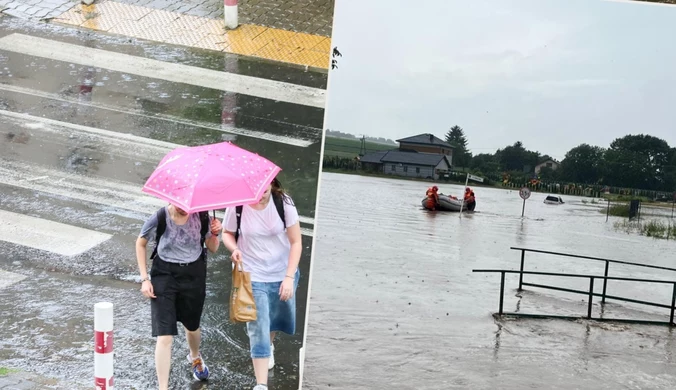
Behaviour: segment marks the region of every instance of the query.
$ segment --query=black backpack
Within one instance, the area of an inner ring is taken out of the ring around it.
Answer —
[[[152,254],[150,258],[154,259],[157,254],[157,248],[158,248],[160,239],[166,229],[166,211],[164,207],[163,207],[157,211],[157,215],[158,223],[156,231],[155,247]],[[203,250],[210,223],[209,218],[208,211],[204,211],[199,213],[200,220],[201,224],[201,232],[200,230],[201,238],[201,247]]]
[[[286,229],[285,215],[284,208],[284,196],[273,193],[271,195],[276,208],[279,215],[282,221],[285,231]],[[235,210],[236,214],[237,222],[237,227],[235,233],[235,241],[237,241],[241,233],[241,218],[243,206],[236,206]]]

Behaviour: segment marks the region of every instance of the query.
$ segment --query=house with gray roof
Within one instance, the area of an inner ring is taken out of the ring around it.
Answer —
[[[425,133],[397,140],[395,141],[399,142],[399,150],[408,150],[426,153],[440,154],[447,155],[452,161],[452,154],[454,147],[448,143],[437,137],[432,134]]]
[[[400,144],[399,149],[369,153],[360,158],[362,169],[381,172],[385,174],[410,177],[429,178],[436,180],[443,175],[451,170],[453,146],[447,143],[431,134],[422,134],[397,140]]]

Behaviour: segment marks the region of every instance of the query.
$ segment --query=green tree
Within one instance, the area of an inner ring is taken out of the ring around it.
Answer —
[[[464,130],[460,126],[454,125],[448,132],[445,137],[445,141],[455,147],[453,154],[453,165],[463,167],[469,167],[471,162],[472,155],[467,149],[468,142],[464,133]]]
[[[665,140],[650,135],[640,134],[638,135],[628,135],[614,140],[605,154],[605,158],[608,168],[607,181],[611,185],[652,190],[666,190],[668,185],[665,171],[669,165],[672,150]]]
[[[561,164],[561,179],[577,183],[594,184],[600,184],[605,174],[604,163],[604,155],[605,151],[603,148],[583,143],[573,148],[567,152]]]
[[[546,166],[541,168],[538,174],[539,179],[544,182],[556,182],[560,180],[561,178],[561,173],[559,169],[554,169]]]
[[[496,158],[494,154],[483,153],[475,155],[471,159],[470,167],[476,172],[480,173],[487,177],[491,178],[494,180],[500,180],[500,165]]]
[[[532,172],[537,164],[540,156],[538,152],[528,151],[523,145],[521,141],[517,141],[512,145],[499,150],[496,153],[496,157],[503,169],[507,171],[518,172]]]
[[[665,186],[664,190],[671,192],[676,192],[676,148],[671,148],[669,161],[664,171],[665,173]]]

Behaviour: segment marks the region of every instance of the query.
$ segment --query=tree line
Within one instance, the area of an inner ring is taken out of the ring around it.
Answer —
[[[566,153],[558,168],[543,167],[536,176],[534,167],[552,158],[539,152],[526,149],[522,142],[518,141],[493,153],[482,153],[474,155],[467,148],[468,142],[463,129],[457,125],[448,130],[445,140],[456,148],[453,153],[453,165],[469,169],[474,173],[497,181],[523,183],[533,180],[544,182],[565,182],[581,184],[619,187],[670,192],[676,191],[676,148],[670,146],[665,140],[646,134],[627,135],[616,139],[606,148],[583,143],[573,148]]]
[[[326,129],[326,136],[329,137],[342,138],[354,140],[359,140],[362,138],[356,136],[352,134],[342,132],[328,129]],[[364,136],[365,140],[368,141],[382,144],[391,145],[397,145],[397,143],[393,140],[382,137],[376,137]]]

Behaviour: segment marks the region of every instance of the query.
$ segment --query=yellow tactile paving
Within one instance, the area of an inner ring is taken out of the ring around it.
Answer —
[[[127,20],[123,20],[107,31],[107,32],[116,34],[133,36],[134,37],[138,37],[141,32],[148,27],[142,24],[137,21]]]
[[[198,30],[196,31],[183,31],[179,33],[163,39],[164,42],[171,44],[181,45],[188,46],[192,46],[203,39],[204,39],[207,34]]]
[[[92,18],[88,19],[79,26],[83,27],[103,31],[107,31],[111,29],[124,20],[116,19],[111,18],[102,16]]]
[[[78,9],[78,7],[75,7],[58,16],[54,20],[60,23],[74,25],[79,25],[83,23],[86,19],[81,9]]]
[[[263,58],[274,58],[279,61],[286,62],[292,62],[293,56],[298,49],[294,49],[290,47],[278,44],[277,42],[271,41],[263,47],[255,52],[254,55]]]
[[[213,35],[220,35],[225,36],[225,28],[223,20],[210,19],[206,19],[206,23],[199,28],[204,30]]]
[[[290,59],[290,62],[295,63],[306,64],[311,66],[315,66],[324,68],[328,67],[329,58],[326,53],[317,52],[310,50],[301,50],[301,51],[294,53]]]
[[[205,25],[208,19],[189,15],[182,15],[177,19],[170,24],[169,27],[184,30],[194,31],[200,29],[204,25]]]
[[[328,39],[326,37],[313,35],[302,33],[297,33],[286,42],[283,44],[290,46],[307,49],[317,46],[321,42]]]
[[[329,65],[331,38],[253,25],[240,25],[237,29],[226,31],[223,20],[204,18],[173,12],[125,4],[109,0],[102,0],[89,6],[79,4],[52,20],[58,23],[73,25],[143,39],[210,50],[220,51],[270,60],[327,69]]]
[[[228,47],[227,42],[226,44],[224,35],[207,34],[203,39],[199,41],[191,46],[205,49],[219,51],[227,51]]]
[[[144,29],[137,34],[136,37],[139,38],[161,42],[165,42],[165,39],[170,37],[173,35],[174,31],[165,28],[165,26],[159,25],[149,25]]]
[[[173,22],[177,20],[182,14],[160,10],[153,10],[142,18],[140,20],[142,23],[152,25],[161,25],[167,27]]]
[[[254,38],[253,41],[260,42],[264,42],[268,43],[271,42],[275,42],[278,44],[283,44],[291,40],[297,33],[293,32],[275,29],[270,29],[266,29]]]
[[[115,19],[134,20],[139,20],[151,12],[152,12],[152,9],[138,6],[110,1],[108,1],[82,7],[91,10],[103,16],[108,17],[114,14]]]
[[[329,54],[331,50],[331,39],[329,38],[325,38],[322,40],[316,45],[311,48],[311,50],[321,52],[325,52]]]

